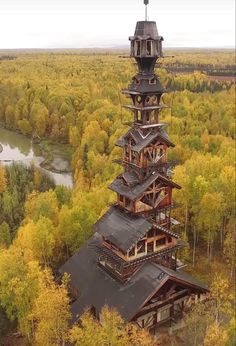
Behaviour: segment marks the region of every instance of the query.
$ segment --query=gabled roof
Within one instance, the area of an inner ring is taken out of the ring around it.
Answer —
[[[157,179],[161,181],[168,186],[171,186],[180,189],[181,187],[177,184],[161,175],[157,172],[154,171],[147,179],[140,183],[135,185],[136,186],[128,186],[126,185],[124,180],[121,176],[117,178],[110,184],[109,188],[114,191],[132,200],[134,200],[141,196],[153,182],[157,180]]]
[[[60,268],[60,273],[69,273],[71,278],[71,286],[78,289],[79,297],[72,305],[73,323],[85,312],[88,307],[95,307],[97,317],[103,306],[106,305],[116,308],[117,310],[126,321],[130,321],[137,313],[147,299],[155,294],[163,284],[169,280],[177,281],[188,288],[191,288],[193,291],[203,293],[209,289],[203,285],[186,273],[180,270],[176,271],[167,268],[153,263],[147,262],[124,284],[114,279],[97,264],[97,255],[93,249],[93,245],[100,244],[101,240],[96,233],[87,243]]]
[[[143,217],[131,214],[122,210],[118,206],[113,206],[95,223],[94,227],[95,231],[110,241],[116,246],[123,251],[126,252],[134,245],[136,244],[138,240],[144,236],[153,225]]]
[[[132,146],[131,145],[131,149],[137,152],[138,152],[142,151],[145,147],[147,147],[152,141],[160,139],[159,140],[164,143],[168,146],[174,147],[175,146],[169,139],[167,134],[164,130],[160,129],[151,129],[149,133],[146,136],[142,135],[141,131],[138,129],[132,129],[129,131],[117,141],[116,145],[122,147],[123,147],[128,144],[128,138],[131,136],[136,144]]]

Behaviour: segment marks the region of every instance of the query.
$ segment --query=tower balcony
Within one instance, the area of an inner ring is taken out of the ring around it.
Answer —
[[[122,281],[126,281],[134,272],[139,266],[148,261],[155,262],[164,266],[174,269],[176,269],[176,263],[177,259],[176,254],[177,250],[182,246],[178,245],[163,248],[156,252],[149,253],[138,258],[128,261],[126,261],[110,250],[102,245],[98,245],[94,246],[94,251],[98,252],[98,262],[103,269],[104,269],[117,279]]]
[[[147,158],[143,156],[135,158],[130,158],[130,156],[126,156],[126,154],[123,158],[123,160],[120,160],[119,163],[121,163],[124,165],[128,165],[131,167],[133,167],[138,168],[144,170],[157,168],[155,169],[158,170],[162,172],[163,170],[166,171],[170,166],[169,162],[168,164],[166,155],[163,155],[159,157]]]

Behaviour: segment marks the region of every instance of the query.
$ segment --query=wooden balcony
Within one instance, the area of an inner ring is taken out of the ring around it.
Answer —
[[[172,268],[176,266],[175,259],[172,258],[172,253],[174,253],[180,248],[179,244],[175,245],[165,246],[163,246],[163,248],[158,251],[150,253],[147,254],[141,257],[128,261],[126,261],[117,255],[111,250],[101,245],[97,245],[93,248],[99,255],[105,258],[111,262],[115,264],[113,265],[120,271],[118,272],[122,272],[127,268],[132,267],[136,267],[147,261],[153,261],[168,267]],[[167,255],[169,254],[170,256],[168,261],[163,258],[163,255]]]

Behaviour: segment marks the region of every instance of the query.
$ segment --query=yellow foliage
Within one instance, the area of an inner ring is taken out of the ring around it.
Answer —
[[[6,176],[5,174],[5,170],[3,166],[1,164],[0,166],[0,193],[3,193],[6,188],[7,184]]]
[[[106,345],[121,346],[154,346],[155,342],[150,335],[146,330],[141,330],[133,324],[125,322],[117,312],[116,310],[109,308],[105,306],[102,310],[100,316],[100,323],[89,313],[85,313],[81,318],[81,324],[75,326],[71,329],[69,337],[70,341],[77,346],[102,346]]]
[[[55,284],[53,277],[50,270],[47,269],[43,271],[39,286],[39,295],[34,301],[33,307],[29,317],[34,327],[33,332],[34,340],[34,344],[40,346],[55,346],[62,345],[65,341],[67,337],[68,323],[70,318],[69,305],[69,298],[67,292],[67,287],[63,284],[59,286]]]
[[[204,346],[223,346],[226,344],[227,338],[227,334],[226,330],[218,324],[217,323],[213,323],[215,324],[210,325],[206,333],[206,335],[204,339]]]

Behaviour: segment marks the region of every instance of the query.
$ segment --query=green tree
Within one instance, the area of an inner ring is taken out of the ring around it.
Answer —
[[[11,241],[10,227],[9,226],[6,222],[2,222],[4,223],[0,224],[0,249],[6,247],[8,247],[10,245]]]

